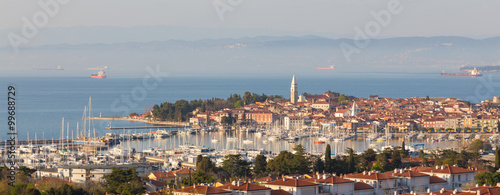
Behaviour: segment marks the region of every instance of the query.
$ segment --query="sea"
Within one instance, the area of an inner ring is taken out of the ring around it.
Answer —
[[[73,77],[69,78],[61,77],[18,77],[0,78],[0,93],[4,94],[3,106],[0,106],[0,117],[4,125],[0,138],[6,141],[8,132],[7,95],[9,86],[15,87],[16,120],[19,140],[47,139],[59,139],[61,135],[61,129],[69,127],[64,137],[76,137],[76,130],[83,128],[82,121],[85,107],[89,107],[89,98],[91,98],[91,112],[94,117],[105,116],[125,116],[133,112],[141,113],[154,105],[164,102],[174,102],[181,99],[190,100],[197,99],[226,98],[235,93],[242,95],[246,91],[260,94],[281,95],[285,98],[290,98],[289,92],[292,75],[285,76],[197,77],[177,77],[173,76],[158,78],[145,77],[141,78],[119,78],[93,79],[85,77]],[[500,95],[500,74],[488,73],[481,77],[443,77],[435,73],[336,73],[329,76],[313,76],[296,74],[299,94],[306,92],[312,94],[321,94],[329,90],[357,97],[368,97],[371,93],[383,97],[400,98],[415,97],[454,97],[477,103],[484,100],[491,100],[493,96]],[[151,130],[106,130],[105,127],[140,126],[145,126],[149,124],[136,122],[95,120],[92,125],[95,130],[95,135],[99,136],[109,132],[123,133],[146,132]],[[210,135],[204,138],[194,138],[182,141],[178,137],[178,142],[174,147],[183,142],[196,142],[200,144],[202,139],[204,147],[215,147],[215,143],[210,143]],[[144,142],[135,142],[131,144],[140,148],[152,147],[150,140],[147,146]],[[359,150],[366,148],[358,145],[367,145],[360,142],[351,145]],[[160,147],[169,145],[158,142],[152,146]],[[282,144],[277,150],[291,147]],[[258,143],[253,146],[260,147]],[[152,127],[153,132],[157,128]]]

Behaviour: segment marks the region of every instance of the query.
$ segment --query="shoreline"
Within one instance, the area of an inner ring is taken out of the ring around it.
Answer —
[[[118,120],[134,122],[140,122],[148,124],[157,125],[162,125],[176,127],[190,127],[189,123],[185,122],[172,122],[164,121],[166,122],[158,121],[154,121],[143,119],[133,119],[129,117],[94,117],[92,118],[88,118],[86,119],[97,120],[107,120],[111,121],[114,120]]]

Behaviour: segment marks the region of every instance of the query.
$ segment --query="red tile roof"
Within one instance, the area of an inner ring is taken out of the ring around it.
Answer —
[[[466,173],[470,173],[475,171],[471,169],[466,169],[464,168],[446,165],[440,165],[442,166],[424,167],[415,167],[411,169],[413,170],[425,173],[436,173],[449,174]]]
[[[435,176],[430,176],[429,181],[430,184],[437,183],[446,183],[446,180],[443,179],[439,177]]]
[[[285,179],[283,180],[278,180],[266,183],[266,185],[270,185],[285,186],[296,187],[313,186],[318,185],[318,184],[311,182],[303,180],[293,179]]]
[[[363,182],[356,182],[354,185],[354,190],[361,190],[374,189],[373,187],[368,184],[367,184]]]
[[[231,191],[226,190],[214,187],[198,185],[194,187],[192,186],[180,189],[174,190],[176,192],[190,193],[197,194],[225,194],[223,193],[231,194]]]
[[[346,178],[359,179],[376,180],[397,179],[394,177],[388,174],[382,173],[370,172],[366,172],[368,173],[349,174],[345,176]]]
[[[273,190],[271,191],[271,195],[292,195],[292,194],[286,191],[280,189],[278,190]]]
[[[421,177],[428,176],[430,175],[422,173],[415,171],[408,170],[404,170],[403,169],[402,174],[400,170],[395,170],[397,171],[392,171],[386,172],[383,174],[388,174],[392,176],[403,177]]]
[[[222,185],[224,186],[219,186],[218,188],[229,190],[248,191],[246,192],[251,191],[264,190],[268,190],[272,189],[264,186],[248,183],[243,183],[242,185],[238,186],[230,184]]]
[[[324,180],[321,176],[319,180],[316,175],[311,178],[305,179],[303,180],[305,181],[317,183],[327,183],[331,184],[346,183],[350,183],[355,181],[347,179],[346,179],[339,177],[335,176],[331,176],[325,179]]]
[[[279,179],[280,179],[280,177],[275,175],[270,175],[272,176],[267,176],[256,179],[255,181],[262,182],[268,182],[273,181]]]

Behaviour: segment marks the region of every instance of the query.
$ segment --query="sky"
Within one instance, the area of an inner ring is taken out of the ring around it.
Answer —
[[[364,29],[367,23],[375,20],[370,12],[378,13],[384,10],[388,10],[388,4],[398,2],[402,11],[397,14],[392,14],[389,24],[381,29],[376,37],[430,36],[453,35],[457,36],[480,37],[500,35],[500,26],[497,21],[500,16],[500,1],[490,0],[392,0],[262,0],[150,0],[146,1],[128,0],[60,0],[59,8],[42,28],[50,28],[80,26],[112,26],[125,27],[148,26],[182,26],[208,28],[223,28],[279,30],[302,32],[315,32],[320,33],[353,36],[356,28]],[[43,10],[39,4],[57,0],[3,0],[0,9],[0,30],[11,29],[20,29],[23,25],[23,17],[32,21],[33,15]]]
[[[172,64],[163,66],[169,67],[183,63],[195,66],[217,67],[218,63],[225,62],[231,64],[233,59],[246,59],[249,66],[259,64],[244,54],[240,56],[224,56],[200,62],[190,61],[189,52],[168,58],[161,54],[153,54],[145,53],[141,56],[133,52],[127,55],[119,51],[112,57],[101,55],[89,55],[92,49],[61,54],[50,50],[31,52],[30,47],[36,48],[42,45],[54,45],[109,44],[114,43],[164,41],[173,39],[190,40],[268,36],[297,36],[314,35],[337,39],[341,38],[358,39],[360,32],[371,39],[398,37],[431,36],[460,36],[478,39],[500,36],[500,26],[498,22],[500,15],[500,1],[496,0],[312,0],[150,0],[144,1],[128,0],[0,0],[0,54],[1,58],[0,75],[41,75],[34,67],[54,68],[58,65],[63,65],[65,76],[73,69],[76,75],[89,75],[81,70],[85,68],[108,65],[117,69],[129,70],[128,75],[134,74],[135,69],[125,67],[141,67],[134,64],[148,63],[152,65],[157,64]],[[299,61],[296,65],[330,65],[342,62],[343,58],[331,60],[331,56],[325,54],[323,61],[317,62],[311,61],[320,58],[307,56],[313,60]],[[290,63],[276,56],[272,56],[262,60],[269,64],[284,64],[290,67]],[[451,60],[443,59],[443,61],[424,64],[428,66],[448,65]],[[38,32],[31,35],[26,35],[26,26],[35,26]],[[482,63],[478,57],[477,61],[452,63],[453,69],[465,63]],[[405,60],[405,54],[386,59],[396,61]],[[20,51],[12,41],[12,34],[17,35]],[[483,63],[488,64],[495,64],[499,61],[495,58]],[[174,58],[183,55],[189,56],[185,58]],[[364,50],[363,55],[370,53]],[[8,71],[19,71],[12,74]],[[490,56],[498,56],[496,52]],[[358,54],[359,60],[364,58]]]

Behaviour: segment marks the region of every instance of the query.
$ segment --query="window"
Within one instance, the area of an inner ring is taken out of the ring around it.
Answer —
[[[458,181],[461,181],[461,175],[458,175]]]

